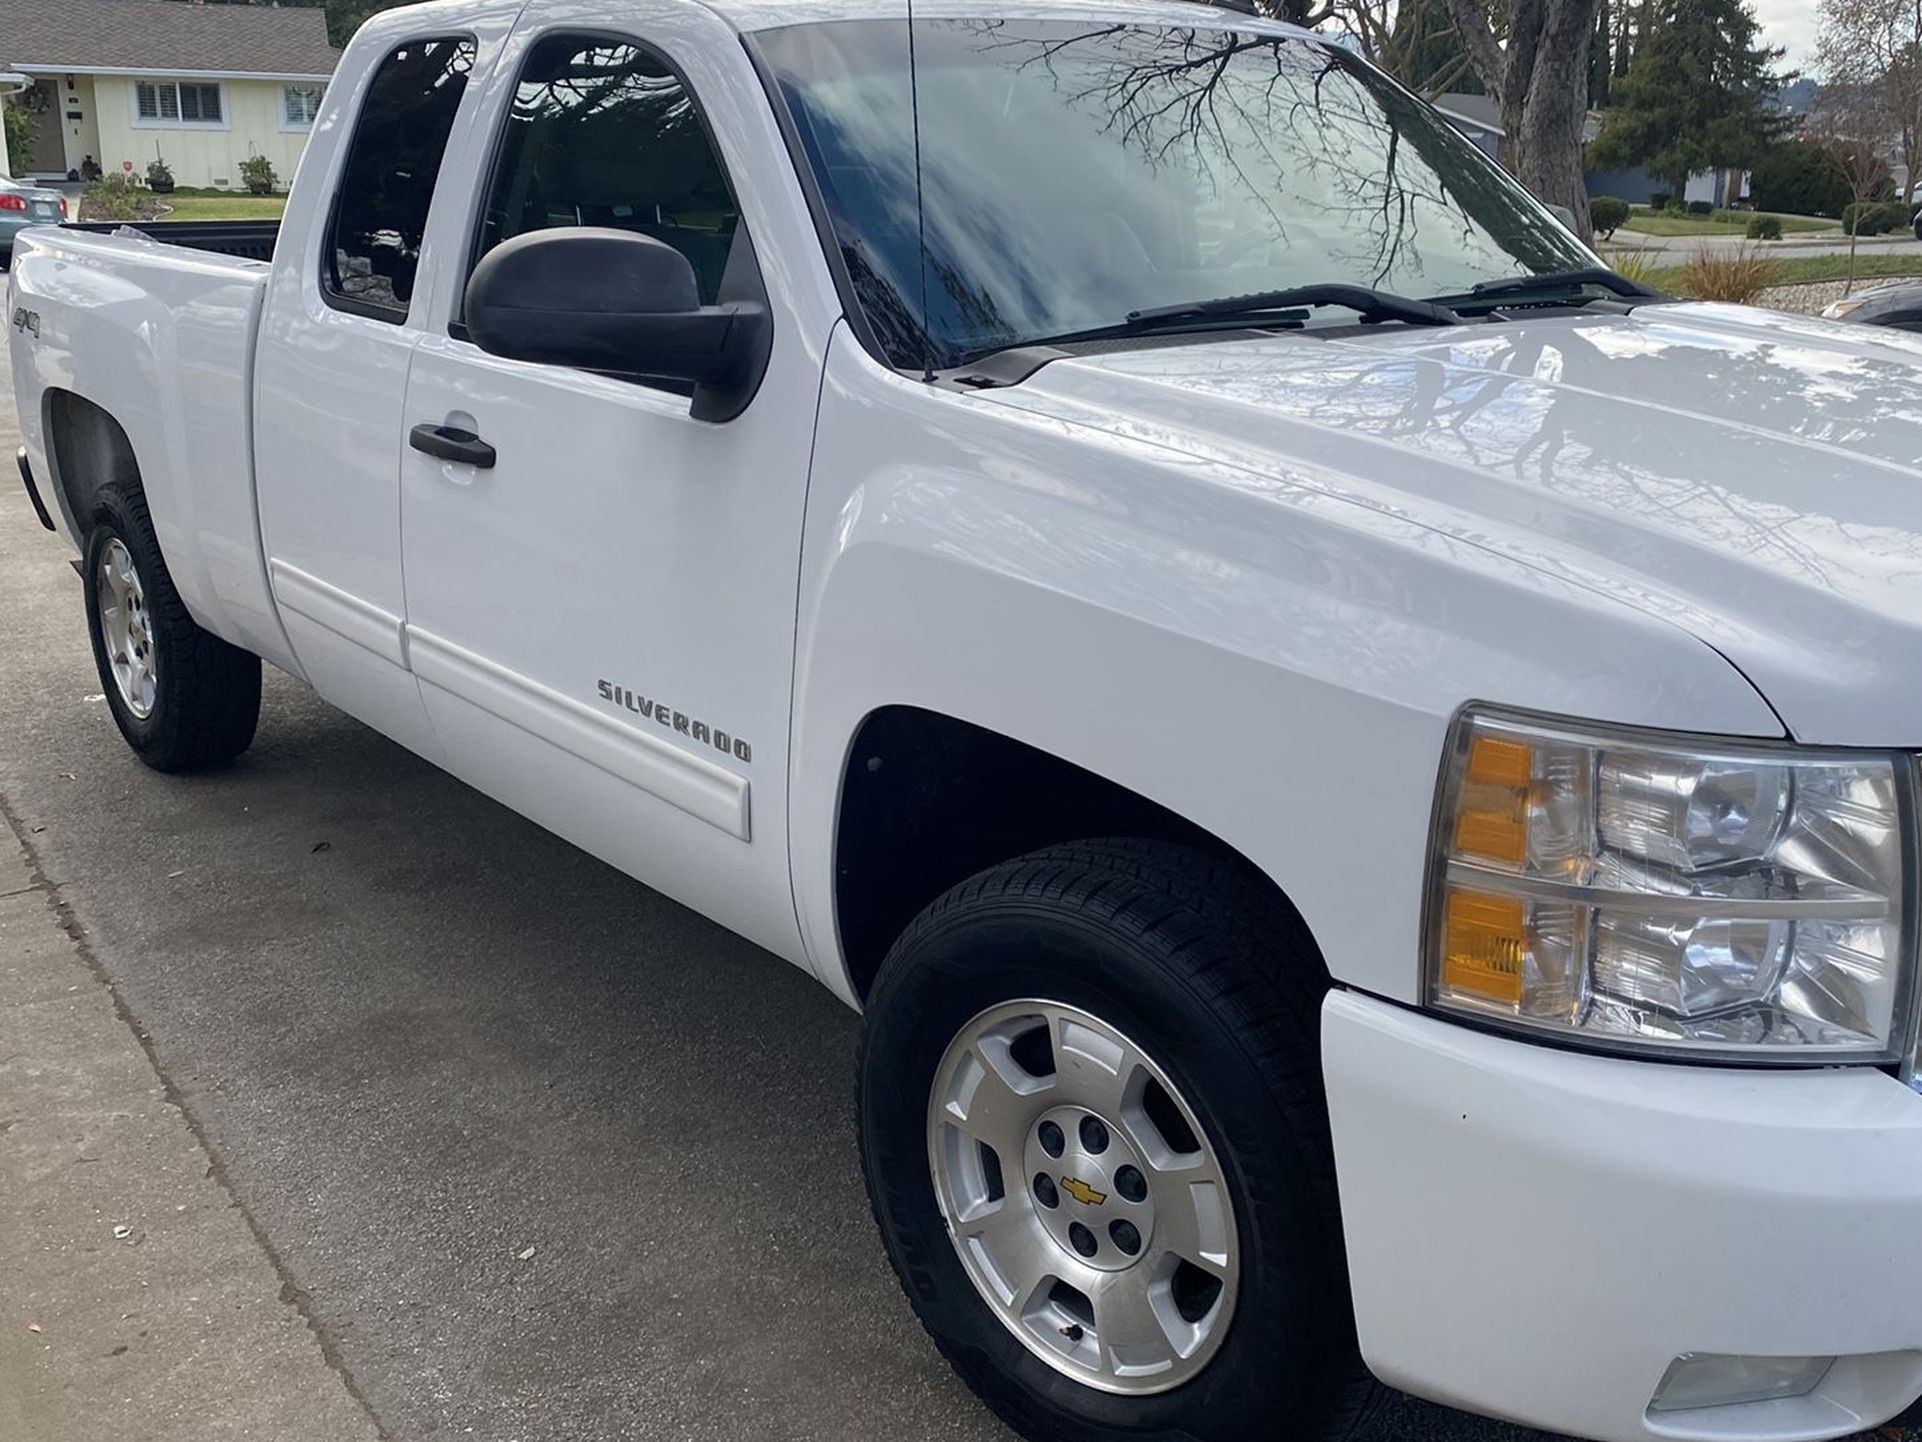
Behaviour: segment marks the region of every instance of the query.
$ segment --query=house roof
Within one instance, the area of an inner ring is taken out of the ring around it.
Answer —
[[[1478,129],[1498,135],[1504,135],[1498,104],[1489,96],[1455,92],[1449,92],[1433,97],[1431,102],[1438,110],[1454,119]]]
[[[59,71],[282,76],[319,79],[331,76],[340,53],[328,44],[325,13],[319,8],[287,8],[248,4],[203,4],[182,0],[5,0],[0,6],[0,67],[31,72]]]

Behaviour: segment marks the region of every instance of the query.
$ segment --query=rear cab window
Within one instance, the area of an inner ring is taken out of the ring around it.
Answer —
[[[476,45],[470,37],[454,36],[410,41],[390,53],[376,71],[362,103],[340,177],[322,256],[321,290],[326,302],[336,309],[395,324],[406,321],[431,202],[458,111],[475,63]]]

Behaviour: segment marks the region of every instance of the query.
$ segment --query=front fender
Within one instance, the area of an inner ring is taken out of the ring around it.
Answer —
[[[835,927],[834,830],[849,747],[864,718],[883,705],[914,705],[988,728],[1088,769],[1181,815],[1260,865],[1300,909],[1336,980],[1399,1000],[1417,1000],[1424,862],[1444,735],[1456,710],[1473,699],[1613,721],[1736,734],[1780,735],[1779,722],[1749,684],[1714,651],[1671,624],[1400,516],[1340,499],[1305,477],[1261,475],[905,379],[880,368],[841,332],[830,352],[810,494],[802,578],[791,834],[800,920],[823,981],[854,1002]]]

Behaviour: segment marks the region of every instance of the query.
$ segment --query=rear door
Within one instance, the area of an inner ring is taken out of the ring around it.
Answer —
[[[308,679],[327,699],[424,755],[439,758],[406,658],[400,540],[400,432],[409,357],[421,334],[420,289],[432,260],[426,244],[436,183],[454,138],[474,122],[479,100],[475,78],[499,52],[522,0],[482,0],[462,12],[462,26],[377,18],[379,60],[330,96],[280,234],[305,239],[299,254],[278,256],[256,353],[254,444],[261,530],[273,591],[293,650]]]
[[[801,527],[830,297],[821,250],[764,95],[736,35],[700,7],[645,1],[621,6],[618,27],[567,25],[534,8],[507,48],[488,107],[493,133],[474,139],[477,216],[463,272],[496,244],[531,231],[586,225],[627,229],[666,241],[690,260],[704,303],[764,293],[775,327],[766,379],[743,415],[718,423],[693,418],[687,391],[486,355],[466,338],[460,322],[462,276],[447,288],[445,318],[413,353],[404,424],[471,432],[495,452],[486,469],[408,450],[402,458],[407,634],[425,705],[455,773],[642,879],[792,959],[801,959],[786,862],[787,739]]]

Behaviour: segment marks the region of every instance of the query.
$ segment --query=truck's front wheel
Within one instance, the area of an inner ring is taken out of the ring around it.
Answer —
[[[231,760],[252,744],[262,695],[260,660],[209,633],[195,623],[175,589],[158,545],[143,495],[111,488],[98,499],[82,565],[94,655],[107,703],[127,744],[150,766],[168,772],[202,769]]]
[[[1231,862],[1188,849],[1132,841],[1059,846],[982,873],[934,903],[894,946],[870,1000],[861,1058],[861,1136],[871,1198],[892,1259],[922,1321],[961,1376],[1008,1422],[1030,1437],[1086,1442],[1243,1442],[1262,1437],[1329,1439],[1351,1436],[1377,1395],[1354,1342],[1316,1039],[1322,983],[1313,958],[1287,954],[1300,926]]]

